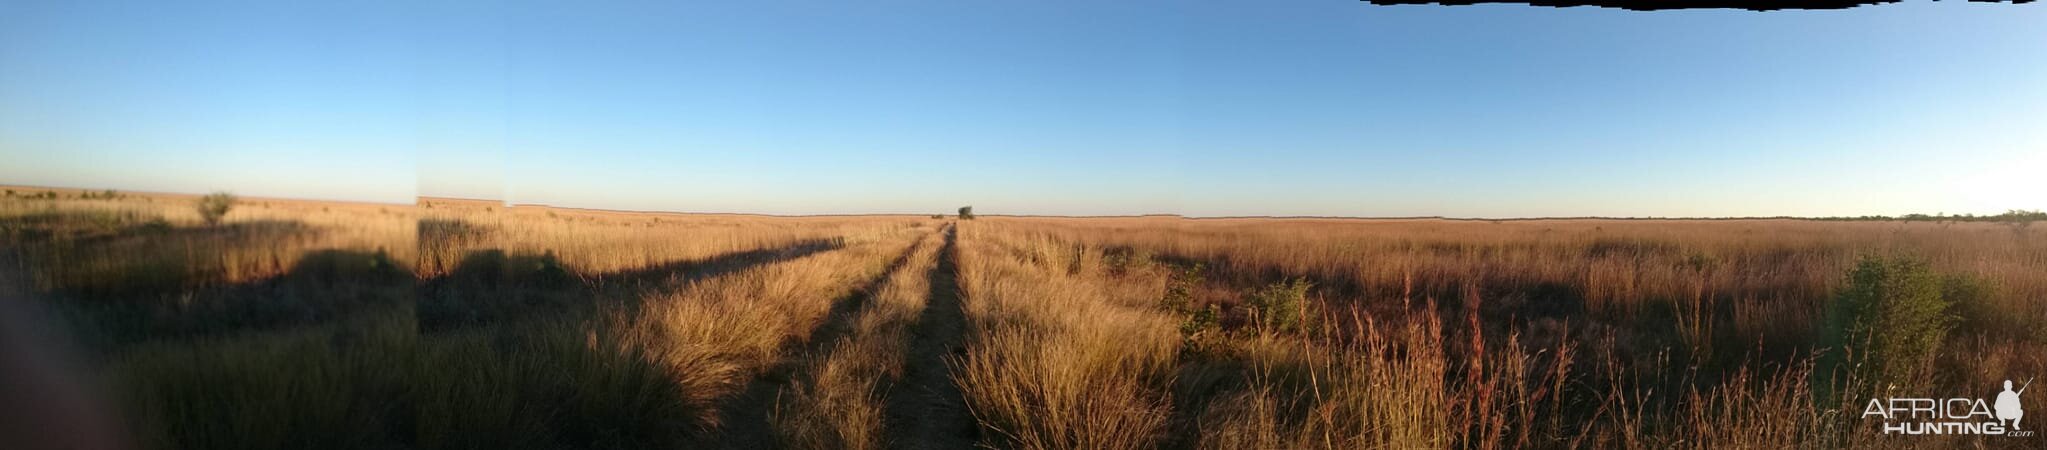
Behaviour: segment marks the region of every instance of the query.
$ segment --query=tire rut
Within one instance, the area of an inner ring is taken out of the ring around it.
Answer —
[[[921,239],[891,261],[884,270],[848,295],[835,301],[823,321],[812,329],[807,340],[786,354],[803,356],[796,358],[787,358],[753,379],[739,395],[729,400],[721,410],[718,430],[690,444],[685,448],[717,448],[750,449],[780,448],[770,416],[781,389],[797,377],[793,373],[804,359],[827,359],[833,347],[852,327],[852,321],[890,275],[902,269],[922,244]]]
[[[912,330],[913,336],[906,359],[903,379],[898,382],[888,398],[888,435],[893,448],[920,449],[952,449],[973,447],[978,428],[952,375],[951,360],[965,354],[964,339],[967,326],[957,281],[956,246],[957,226],[946,228],[944,245],[936,255],[938,260],[929,273],[929,291],[925,306]]]

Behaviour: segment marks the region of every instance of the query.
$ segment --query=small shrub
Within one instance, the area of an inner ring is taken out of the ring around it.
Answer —
[[[958,215],[960,219],[967,220],[974,219],[973,208],[972,206],[963,206],[958,209]]]
[[[1160,309],[1181,314],[1189,313],[1192,301],[1194,288],[1202,283],[1204,266],[1197,263],[1172,272],[1167,282],[1167,288],[1159,304]]]
[[[232,208],[237,200],[235,196],[226,192],[216,192],[203,197],[196,203],[196,208],[202,219],[209,225],[217,225],[220,221]]]
[[[1220,328],[1221,313],[1216,304],[1209,304],[1204,307],[1185,314],[1179,328],[1187,344],[1197,345],[1206,338],[1215,334],[1214,331]]]
[[[1131,249],[1125,248],[1123,249],[1110,249],[1103,252],[1102,260],[1104,266],[1110,274],[1120,276],[1128,274],[1131,269],[1141,266],[1150,259],[1148,254],[1141,254]]]
[[[1252,310],[1257,324],[1268,330],[1284,332],[1301,331],[1304,325],[1303,318],[1307,304],[1306,295],[1313,284],[1305,279],[1292,279],[1292,280],[1271,284],[1253,293],[1245,302]]]
[[[1828,335],[1835,345],[1835,363],[1849,366],[1855,377],[1882,386],[1907,383],[1930,364],[1957,319],[1950,311],[1951,301],[1945,297],[1943,282],[1924,262],[1911,259],[1888,259],[1871,257],[1863,259],[1849,274],[1844,290],[1838,294],[1828,313]],[[1852,360],[1839,359],[1851,355]]]

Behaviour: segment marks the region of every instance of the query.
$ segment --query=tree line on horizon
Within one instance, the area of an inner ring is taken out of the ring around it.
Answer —
[[[1906,221],[1963,222],[2000,222],[2023,223],[2038,221],[2047,221],[2047,213],[2039,210],[2012,209],[2000,214],[1979,216],[1972,214],[1947,215],[1943,212],[1932,215],[1920,213],[1915,213],[1898,216],[1876,215],[1828,217],[1818,217],[1813,220],[1850,221]]]

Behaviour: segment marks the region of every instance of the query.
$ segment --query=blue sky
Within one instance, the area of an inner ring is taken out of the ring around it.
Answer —
[[[665,2],[556,5],[516,3],[16,2],[0,6],[0,183],[407,202],[415,195],[481,197],[592,208],[777,213],[941,212],[970,203],[983,213],[1528,217],[1579,216],[1859,215],[2047,208],[2047,25],[2047,6],[1920,1],[1839,11],[1630,11],[1502,5],[1382,7],[1348,1],[1080,2]]]

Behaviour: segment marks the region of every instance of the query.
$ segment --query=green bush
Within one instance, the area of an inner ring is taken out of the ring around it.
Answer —
[[[1205,268],[1203,264],[1198,263],[1184,267],[1174,266],[1174,270],[1168,275],[1166,290],[1159,304],[1160,309],[1182,314],[1189,312],[1192,304],[1194,288],[1202,283],[1204,279],[1203,272]]]
[[[974,219],[973,206],[963,206],[958,209],[958,215],[960,219],[970,220]]]
[[[226,192],[216,192],[202,197],[196,204],[197,210],[203,220],[209,225],[216,225],[233,206],[236,201],[236,196]]]
[[[1165,292],[1157,306],[1180,320],[1179,329],[1182,336],[1182,352],[1204,352],[1220,339],[1222,312],[1216,304],[1196,305],[1194,290],[1204,282],[1204,266],[1198,262],[1190,266],[1170,266]],[[1105,253],[1105,257],[1112,255],[1125,255],[1126,264],[1128,252],[1112,252]]]
[[[1287,332],[1303,330],[1307,293],[1313,284],[1305,279],[1294,279],[1269,285],[1254,292],[1246,301],[1246,305],[1250,307],[1258,324],[1268,330]]]
[[[2023,317],[2009,314],[1990,303],[1995,294],[1997,286],[1990,280],[1969,274],[1954,274],[1942,278],[1942,297],[1949,302],[1951,310],[1958,318],[1958,322],[1963,328],[1978,333],[1993,335],[2026,335],[2027,322]]]
[[[1944,280],[1921,261],[1901,258],[1890,259],[1871,257],[1864,259],[1848,274],[1846,286],[1837,296],[1829,311],[1827,336],[1832,340],[1836,364],[1845,364],[1854,376],[1874,386],[1907,384],[1931,364],[1946,336],[1959,320],[1953,313]]]

